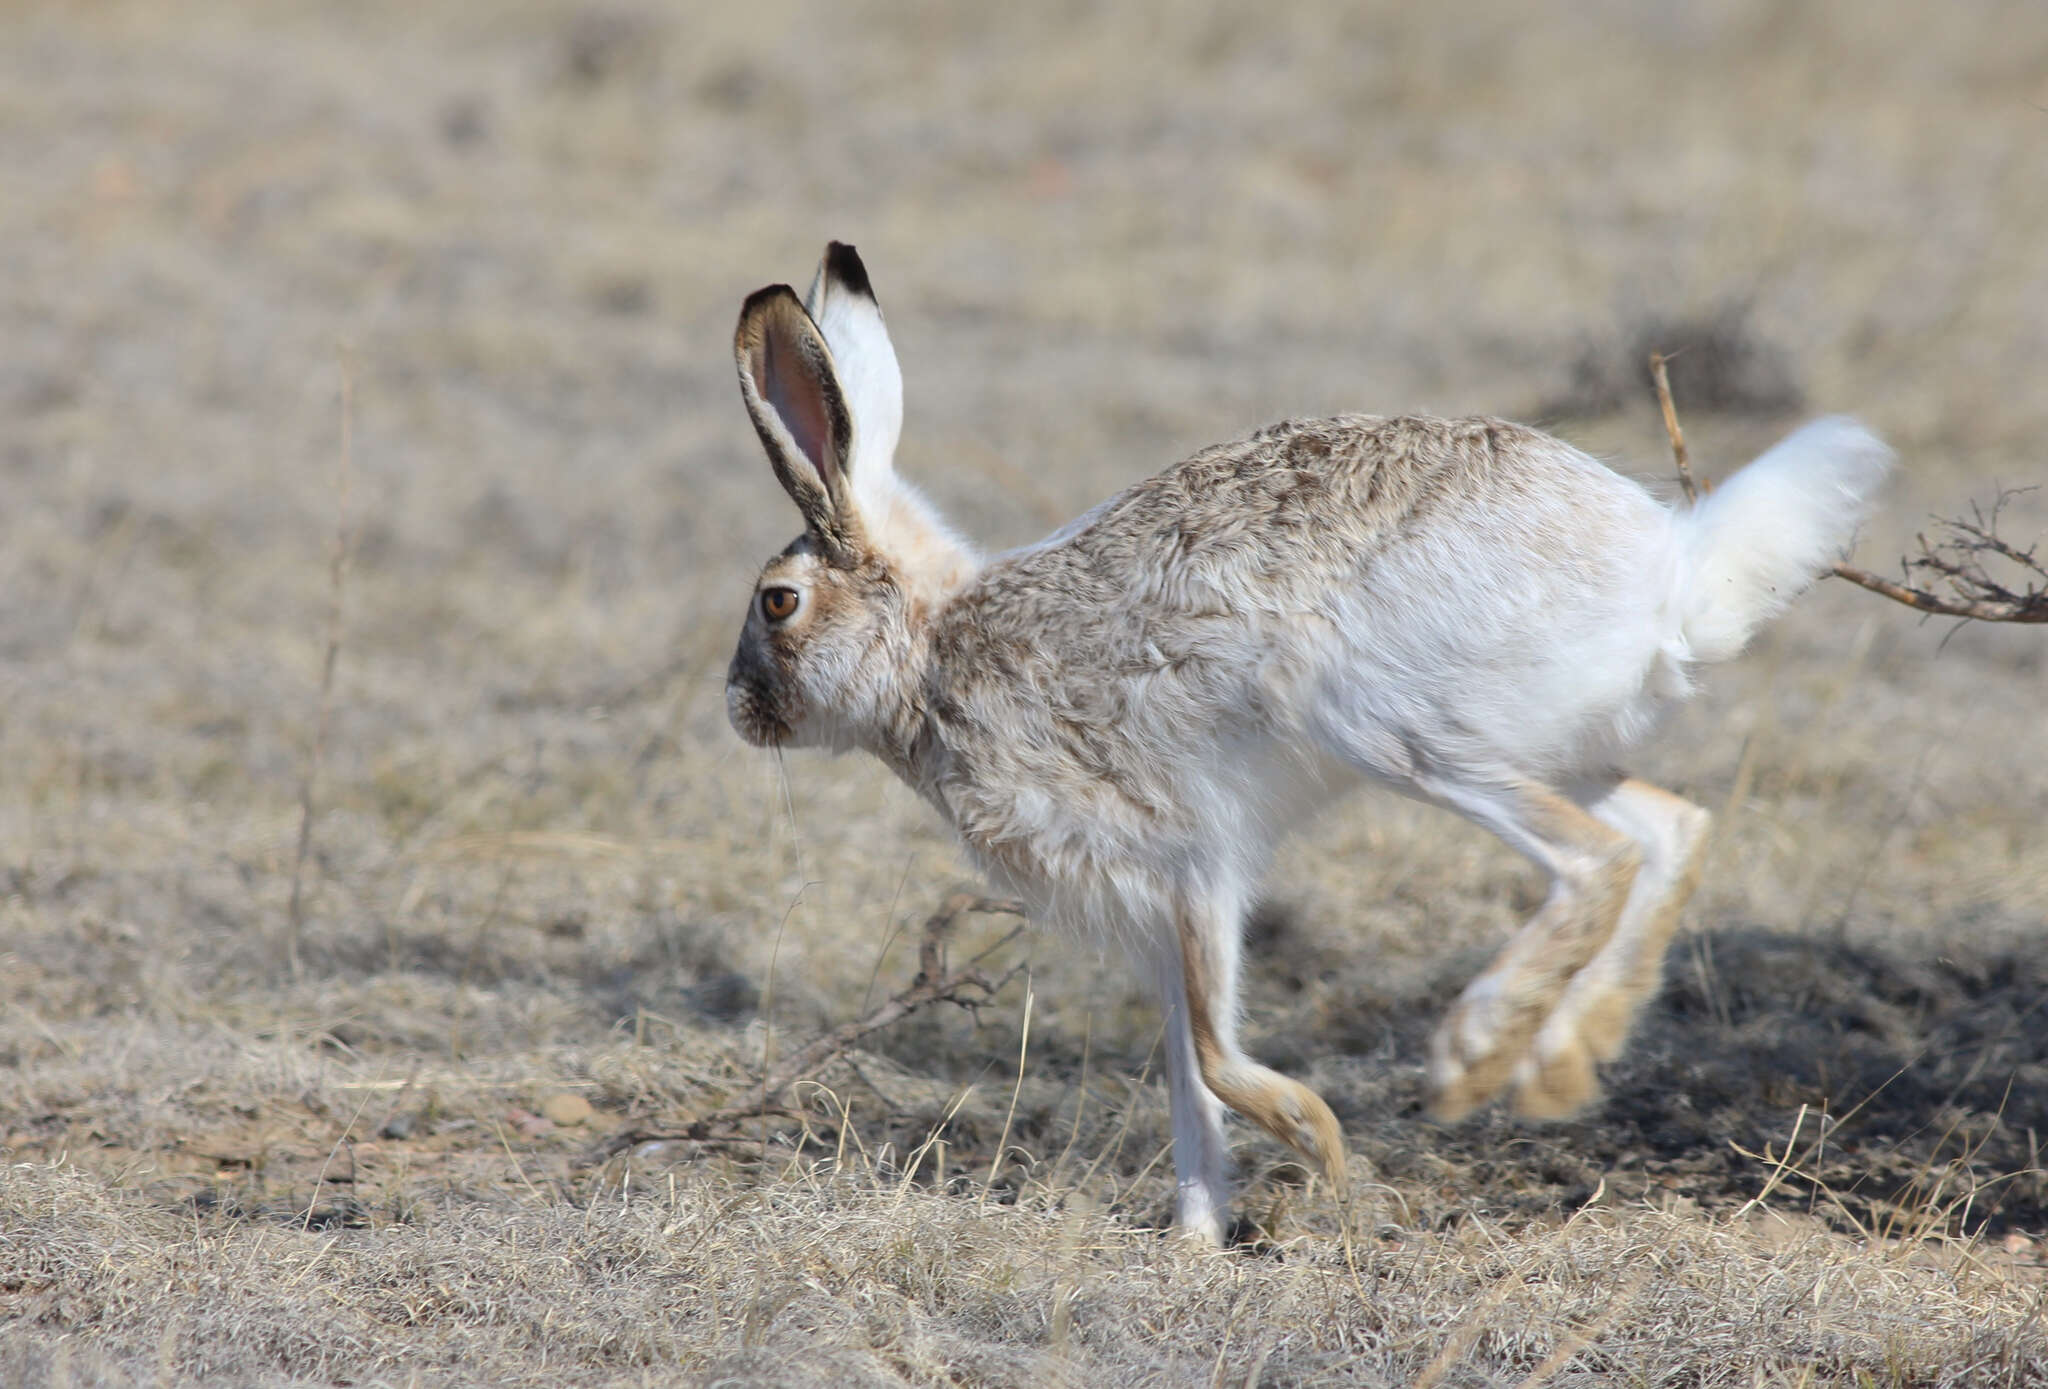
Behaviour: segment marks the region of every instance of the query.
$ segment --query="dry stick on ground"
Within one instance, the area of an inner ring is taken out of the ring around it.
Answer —
[[[907,988],[859,1018],[818,1037],[775,1065],[757,1084],[746,1087],[757,1099],[713,1111],[677,1130],[626,1129],[607,1137],[591,1151],[586,1160],[601,1162],[646,1141],[680,1141],[724,1147],[734,1145],[740,1136],[729,1131],[745,1120],[789,1112],[777,1103],[783,1092],[849,1051],[863,1038],[933,1003],[950,1002],[972,1010],[989,1002],[1024,968],[1019,964],[992,982],[978,968],[983,961],[1023,933],[1023,925],[1012,929],[956,971],[946,969],[945,944],[961,916],[971,914],[1024,915],[1022,904],[961,893],[953,895],[926,921],[920,949],[918,974]]]
[[[1987,512],[1973,501],[1970,520],[1934,518],[1948,535],[1931,545],[1924,534],[1917,535],[1919,558],[1901,558],[1902,573],[1910,579],[1916,571],[1933,577],[1949,589],[1946,595],[1888,579],[1844,562],[1832,564],[1829,573],[1924,613],[1991,622],[2048,624],[2048,562],[2038,556],[2039,544],[2021,550],[1996,534],[1999,515],[2012,497],[2030,489],[2002,489]],[[1681,486],[1689,502],[1708,489],[1695,485],[1668,378],[1666,355],[1654,351],[1649,358],[1650,370]],[[1984,566],[1987,555],[2008,562],[2021,572],[2022,589],[2015,591],[1996,580]]]
[[[350,556],[349,501],[352,476],[352,429],[353,375],[350,363],[343,357],[341,385],[341,431],[336,483],[336,529],[330,552],[328,605],[325,646],[318,697],[315,731],[301,793],[301,817],[293,865],[287,924],[286,952],[290,975],[295,982],[301,978],[299,941],[303,917],[303,870],[310,847],[318,780],[323,766],[331,712],[333,681],[342,639],[343,600]]]

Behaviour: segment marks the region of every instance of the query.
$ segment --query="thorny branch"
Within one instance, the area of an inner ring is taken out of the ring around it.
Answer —
[[[779,1101],[785,1091],[851,1050],[860,1040],[934,1003],[949,1002],[971,1011],[991,1001],[1023,968],[1020,964],[992,981],[979,970],[983,961],[1021,934],[1025,927],[1016,926],[957,970],[947,969],[946,945],[961,916],[976,914],[1024,916],[1021,903],[961,893],[949,897],[926,921],[919,951],[919,971],[909,986],[863,1016],[822,1035],[773,1066],[761,1080],[744,1088],[755,1098],[709,1112],[677,1130],[624,1129],[607,1137],[587,1155],[586,1162],[601,1162],[648,1141],[683,1141],[710,1147],[731,1147],[755,1142],[738,1133],[738,1126],[746,1120],[791,1113]]]
[[[2032,489],[2002,489],[1987,511],[1972,501],[1970,519],[1933,518],[1945,534],[1931,544],[1924,532],[1916,536],[1920,555],[1901,559],[1903,581],[1894,581],[1842,561],[1831,566],[1829,573],[1924,613],[1991,622],[2048,624],[2048,562],[2038,556],[2039,543],[2022,550],[1996,534],[2000,514],[2012,498]],[[1690,502],[1706,489],[1695,485],[1671,392],[1664,354],[1652,352],[1648,361],[1682,489]],[[2002,582],[1986,565],[1986,557],[2013,566],[2018,576]],[[1948,591],[1944,593],[1912,583],[1917,574]]]
[[[1846,563],[1836,563],[1831,573],[1923,612],[1987,621],[2048,624],[2048,565],[2038,555],[2039,543],[2022,550],[1997,535],[1998,517],[2012,497],[2030,489],[2003,489],[1987,511],[1973,500],[1969,519],[1935,517],[1935,522],[1946,534],[1931,545],[1924,533],[1915,536],[1920,555],[1900,561],[1908,580],[1917,573],[1948,590],[1947,594],[1886,579]],[[2021,586],[2017,591],[2000,582],[1985,564],[1987,556],[2017,569]]]

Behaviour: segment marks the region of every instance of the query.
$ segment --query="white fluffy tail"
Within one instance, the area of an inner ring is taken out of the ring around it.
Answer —
[[[1759,627],[1782,611],[1846,550],[1894,459],[1893,451],[1858,422],[1844,415],[1813,420],[1774,446],[1674,518],[1680,554],[1677,608],[1687,656],[1694,661],[1717,662],[1736,655]]]

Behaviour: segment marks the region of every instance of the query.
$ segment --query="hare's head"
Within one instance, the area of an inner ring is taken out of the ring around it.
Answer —
[[[763,288],[745,301],[734,340],[742,396],[776,475],[803,518],[805,532],[765,565],[754,591],[727,681],[728,714],[736,730],[754,745],[854,747],[879,737],[904,704],[920,627],[933,608],[972,577],[976,561],[918,493],[894,474],[893,456],[902,420],[901,374],[865,269],[851,246],[831,243],[803,301],[786,284]]]

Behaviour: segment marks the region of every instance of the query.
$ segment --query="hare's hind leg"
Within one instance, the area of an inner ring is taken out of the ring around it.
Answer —
[[[1260,1125],[1313,1163],[1339,1189],[1345,1181],[1345,1155],[1341,1127],[1326,1103],[1311,1089],[1247,1058],[1237,1044],[1237,988],[1243,914],[1242,901],[1182,895],[1175,905],[1174,945],[1180,977],[1177,990],[1168,985],[1170,1060],[1175,1061],[1174,1117],[1177,1170],[1181,1173],[1181,1211],[1193,1214],[1200,1194],[1190,1192],[1182,1159],[1184,1066],[1191,1058],[1202,1088],[1215,1100]],[[1187,1107],[1207,1117],[1211,1111],[1191,1100]],[[1209,1207],[1220,1226],[1222,1209],[1219,1201]],[[1185,1131],[1194,1137],[1198,1127],[1192,1115]],[[1220,1131],[1202,1126],[1202,1136]]]
[[[1480,975],[1467,986],[1432,1040],[1429,1074],[1435,1110],[1444,1118],[1456,1118],[1495,1096],[1514,1079],[1538,1033],[1559,1004],[1570,983],[1607,945],[1624,911],[1643,855],[1632,838],[1558,793],[1529,780],[1432,778],[1416,783],[1425,794],[1488,829],[1546,869],[1553,879],[1547,901]],[[1591,1056],[1581,1049],[1559,1054],[1543,1073],[1561,1103],[1576,1094],[1576,1104],[1592,1097],[1596,1084]]]
[[[1572,977],[1514,1076],[1517,1110],[1533,1117],[1559,1117],[1592,1098],[1581,1083],[1595,1062],[1611,1061],[1617,1055],[1639,1009],[1658,989],[1667,946],[1680,914],[1699,881],[1712,817],[1704,809],[1638,779],[1608,779],[1574,792],[1574,798],[1593,816],[1632,839],[1642,855],[1642,863],[1613,934],[1588,964]]]

